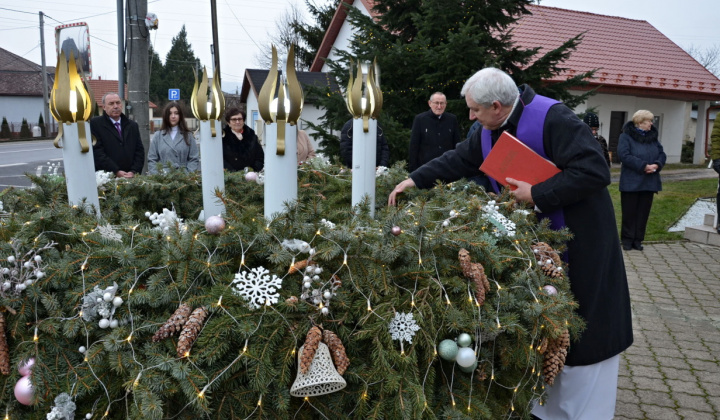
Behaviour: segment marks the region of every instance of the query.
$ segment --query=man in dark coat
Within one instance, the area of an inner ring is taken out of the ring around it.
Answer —
[[[607,187],[610,183],[610,173],[599,145],[585,125],[569,108],[558,102],[538,95],[526,84],[518,88],[510,77],[498,69],[488,68],[480,71],[468,80],[462,90],[470,109],[484,128],[449,152],[411,173],[410,178],[398,184],[389,197],[389,205],[395,205],[397,195],[409,187],[431,188],[437,180],[451,182],[476,171],[502,132],[507,131],[556,164],[561,172],[545,181],[534,185],[508,178],[507,183],[517,186],[515,198],[535,205],[539,216],[548,215],[555,228],[568,227],[574,236],[567,244],[568,274],[573,295],[579,303],[578,312],[587,323],[579,340],[571,343],[564,369],[549,389],[547,404],[533,408],[533,414],[542,419],[566,418],[589,419],[609,419],[614,415],[619,359],[619,354],[630,346],[633,340],[629,292],[611,199]]]
[[[445,111],[447,104],[446,97],[441,91],[432,94],[428,103],[430,110],[417,115],[414,120],[412,128],[408,164],[411,172],[449,150],[453,150],[461,139],[459,126],[456,116]]]
[[[352,168],[353,133],[353,119],[351,119],[346,122],[341,131],[340,152],[342,163],[347,167]],[[378,123],[377,127],[376,144],[376,166],[389,167],[390,154],[389,147],[381,127]]]
[[[95,170],[110,171],[118,177],[131,178],[142,171],[144,165],[145,153],[137,123],[129,119],[122,113],[123,103],[117,93],[107,93],[103,96],[102,103],[104,111],[102,116],[93,117],[90,122],[91,132],[96,141],[93,151]]]

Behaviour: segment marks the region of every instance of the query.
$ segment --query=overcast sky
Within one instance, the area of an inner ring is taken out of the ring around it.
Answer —
[[[62,0],[0,0],[0,47],[39,64],[41,60],[38,24],[38,11],[45,12],[45,46],[47,65],[55,65],[54,27],[62,23],[87,22],[90,30],[94,78],[117,80],[117,34],[116,1]],[[582,1],[578,0],[541,0],[541,5],[646,20],[681,47],[694,46],[705,49],[720,44],[720,22],[718,18],[720,10],[717,0],[667,0],[645,1],[611,0]],[[305,11],[304,0],[217,0],[219,20],[220,56],[224,91],[234,91],[235,85],[240,85],[246,68],[258,68],[255,57],[268,40],[268,33],[275,33],[275,22],[294,4]],[[188,38],[197,57],[211,70],[210,45],[212,41],[210,9],[208,1],[186,0],[149,0],[148,10],[159,17],[159,29],[150,33],[150,41],[163,61],[170,48],[172,39],[185,24]],[[315,0],[320,4],[335,0]]]

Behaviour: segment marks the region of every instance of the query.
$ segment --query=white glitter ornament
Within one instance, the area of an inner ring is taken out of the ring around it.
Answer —
[[[78,351],[81,353],[85,353],[87,350],[85,346],[80,346],[82,347],[79,347]]]
[[[110,325],[110,321],[107,319],[101,319],[98,324],[100,328],[105,329],[109,327]]]
[[[122,305],[123,301],[123,300],[121,297],[117,296],[112,300],[113,306],[118,307]]]
[[[329,309],[327,307],[323,307],[321,310],[321,311],[323,315],[327,315],[329,313]]]
[[[473,349],[468,347],[464,347],[459,349],[456,359],[456,362],[462,367],[467,367],[472,366],[475,361],[476,357],[475,353]]]
[[[36,255],[34,258],[34,261],[39,262],[43,261],[42,260],[42,257],[40,255]]]
[[[232,283],[234,287],[233,292],[242,297],[247,301],[250,308],[257,309],[267,304],[277,303],[279,295],[278,291],[282,286],[282,279],[274,275],[270,276],[268,270],[263,267],[257,267],[248,272],[237,273]]]
[[[118,327],[119,325],[119,324],[118,320],[113,319],[112,321],[111,319],[109,326],[113,329]]]
[[[226,224],[223,218],[219,216],[211,216],[206,219],[205,223],[205,227],[209,234],[217,235],[220,234],[225,228]]]
[[[107,292],[103,294],[103,300],[106,302],[111,302],[113,299],[113,294],[109,292]]]
[[[412,313],[404,313],[396,312],[394,317],[389,324],[389,331],[393,340],[399,340],[401,345],[401,352],[404,353],[404,349],[403,342],[406,341],[412,344],[412,339],[415,334],[420,328],[417,324]]]

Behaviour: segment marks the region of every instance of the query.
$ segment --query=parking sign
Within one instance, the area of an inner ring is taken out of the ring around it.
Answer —
[[[180,89],[169,89],[168,95],[168,99],[171,100],[179,100],[180,98]]]

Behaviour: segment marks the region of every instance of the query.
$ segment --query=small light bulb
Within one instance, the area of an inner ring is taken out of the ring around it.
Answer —
[[[217,306],[220,307],[222,302],[222,296],[223,298],[222,294],[219,298],[218,303],[217,301]]]
[[[126,339],[127,342],[130,342],[132,338],[132,334],[130,334]]]
[[[261,406],[262,404],[262,397],[261,395],[258,401],[257,406]]]
[[[204,395],[204,391],[202,391],[198,393],[198,397],[199,399],[203,399],[205,394]]]

